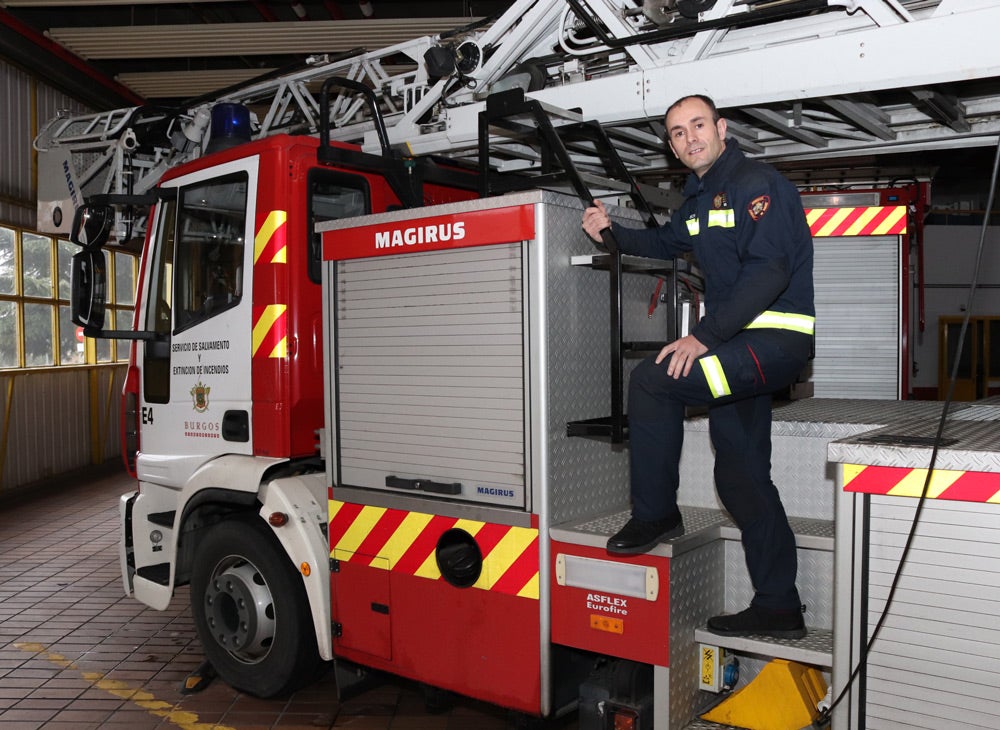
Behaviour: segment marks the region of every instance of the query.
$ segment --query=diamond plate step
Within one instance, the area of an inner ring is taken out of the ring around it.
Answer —
[[[695,639],[701,643],[724,648],[737,652],[762,656],[769,658],[779,658],[826,668],[832,667],[833,644],[833,633],[831,629],[809,628],[806,638],[793,640],[754,635],[742,637],[721,636],[699,627],[695,632]]]

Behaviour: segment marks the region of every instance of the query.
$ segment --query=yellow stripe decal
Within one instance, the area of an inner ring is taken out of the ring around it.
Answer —
[[[896,231],[901,224],[906,215],[907,210],[905,206],[896,206],[881,224],[875,228],[875,235],[884,235],[888,233]]]
[[[895,467],[872,465],[843,465],[844,490],[848,492],[911,498],[920,497],[927,479],[928,470],[906,467]],[[986,503],[1000,503],[1000,473],[947,470],[934,470],[927,487],[927,497],[931,499]]]
[[[851,213],[853,209],[847,208],[840,208],[834,213],[819,232],[814,235],[820,236],[832,236],[842,223]]]
[[[517,593],[518,596],[526,598],[539,599],[540,594],[539,587],[540,578],[537,572],[529,581],[522,590]]]
[[[388,560],[388,568],[392,569],[401,556],[406,552],[431,520],[432,515],[421,513],[411,512],[406,515],[403,521],[397,528],[391,537],[379,552],[380,556]]]
[[[255,236],[254,249],[254,263],[256,264],[273,236],[278,229],[286,223],[287,219],[287,215],[286,211],[278,210],[273,210],[268,215],[265,221]],[[272,258],[270,263],[285,263],[285,251],[286,247],[282,245]]]
[[[842,235],[851,236],[861,235],[866,229],[872,219],[874,219],[881,209],[876,207],[870,207],[865,209],[859,217],[850,225],[846,229]]]
[[[444,532],[460,529],[475,538],[483,556],[481,573],[473,587],[484,590],[539,600],[538,528],[503,525],[475,520],[450,518],[423,513],[345,503],[330,499],[329,504],[331,547],[331,556],[339,560],[433,580],[442,579],[434,547]]]
[[[369,507],[364,508],[360,514],[356,517],[350,528],[341,539],[337,546],[338,550],[343,550],[354,553],[367,535],[385,512],[387,508]]]
[[[923,490],[928,470],[914,470],[908,474],[887,492],[888,495],[899,496],[919,497]],[[936,499],[946,490],[954,484],[965,473],[958,471],[935,470],[932,474],[928,488],[928,498]]]
[[[287,305],[281,304],[272,304],[266,306],[263,312],[253,327],[252,338],[252,355],[256,355],[259,348],[275,323],[279,318],[287,309]],[[277,346],[280,347],[281,343]]]
[[[500,577],[527,548],[535,537],[537,531],[516,527],[509,530],[488,555],[484,557],[483,573],[476,585],[485,588],[491,588]]]

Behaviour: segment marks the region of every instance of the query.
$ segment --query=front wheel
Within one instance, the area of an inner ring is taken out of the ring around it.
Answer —
[[[273,533],[255,516],[230,519],[211,527],[198,547],[191,576],[191,602],[195,624],[207,657],[221,678],[235,688],[258,697],[270,697],[291,692],[313,677],[320,661],[307,598],[301,578],[294,570]]]

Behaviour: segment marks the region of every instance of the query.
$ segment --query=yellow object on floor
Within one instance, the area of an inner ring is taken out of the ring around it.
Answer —
[[[750,683],[736,692],[701,717],[706,721],[753,730],[798,730],[811,724],[818,714],[817,704],[825,695],[826,685],[821,673],[816,669],[800,663],[776,659],[768,663]]]

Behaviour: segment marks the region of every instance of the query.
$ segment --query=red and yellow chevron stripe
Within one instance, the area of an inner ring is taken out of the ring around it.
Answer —
[[[907,206],[867,206],[863,207],[814,208],[805,210],[810,229],[814,237],[852,236],[896,235],[907,233]]]
[[[258,225],[254,243],[254,265],[264,256],[265,263],[282,264],[287,263],[286,246],[287,215],[286,211],[274,210],[269,212],[263,222]]]
[[[287,319],[286,314],[287,306],[283,304],[272,304],[265,307],[253,307],[252,357],[287,358]]]
[[[253,310],[252,357],[281,358],[287,357],[287,305],[275,303],[264,306],[255,306]],[[254,265],[278,265],[287,263],[286,231],[287,227],[287,212],[282,210],[271,210],[262,220],[259,216],[254,243]]]
[[[483,555],[482,573],[473,587],[537,600],[539,596],[538,530],[428,514],[329,500],[331,557],[342,561],[357,562],[374,567],[435,580],[443,580],[435,559],[435,549],[438,538],[444,531],[455,528],[464,530],[474,537]]]
[[[927,475],[927,470],[898,467],[870,466],[844,464],[844,491],[888,496],[917,497],[921,495]],[[936,469],[931,476],[927,498],[984,503],[1000,503],[1000,473],[944,470]]]

